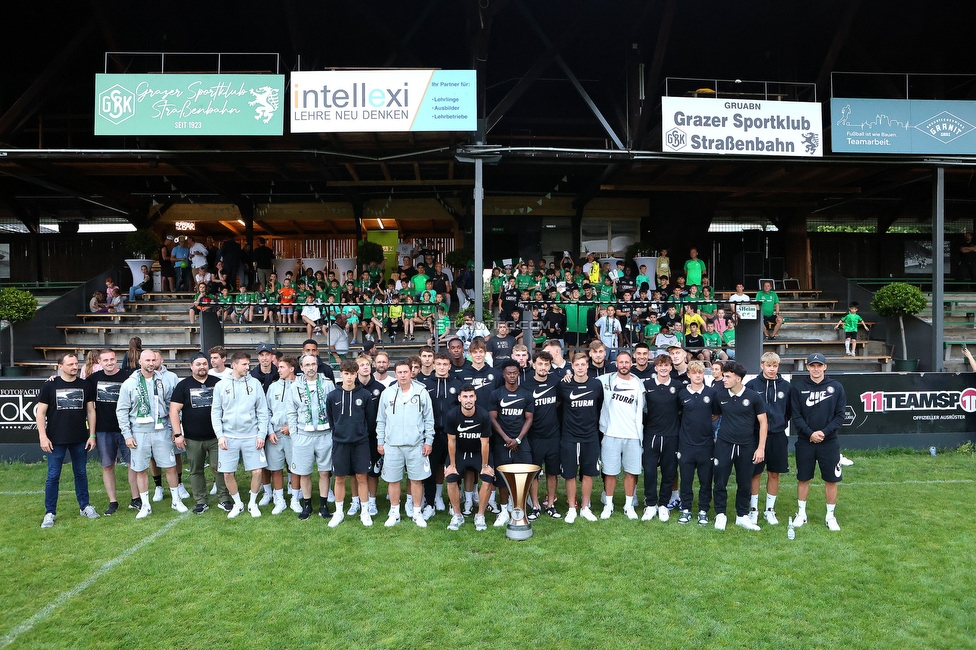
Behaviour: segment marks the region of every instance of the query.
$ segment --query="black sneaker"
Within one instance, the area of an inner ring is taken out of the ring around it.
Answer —
[[[322,518],[329,519],[332,517],[332,513],[326,504],[324,503],[320,505],[319,514]]]
[[[205,503],[201,503],[196,505],[192,510],[192,514],[201,514],[209,510],[209,506]]]
[[[303,521],[309,519],[312,513],[312,508],[311,504],[307,504],[303,506],[301,513],[298,515],[298,519]]]
[[[141,498],[135,498],[137,499],[132,499],[128,507],[129,509],[140,510],[142,509],[142,502]]]
[[[104,516],[111,516],[117,511],[119,507],[119,503],[112,501],[109,505],[105,512],[104,511]]]
[[[219,502],[217,507],[223,511],[230,512],[233,508],[233,502],[228,500],[228,501]]]
[[[542,511],[538,508],[531,508],[526,518],[530,521],[534,521],[538,519]]]
[[[487,511],[493,514],[500,514],[501,508],[497,504],[493,502],[489,502],[487,506]]]
[[[554,519],[559,519],[563,516],[556,510],[555,506],[548,506],[545,510],[550,517]]]

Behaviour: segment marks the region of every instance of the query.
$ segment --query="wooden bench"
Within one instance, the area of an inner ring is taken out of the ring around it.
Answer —
[[[832,366],[870,362],[875,362],[882,366],[884,371],[887,372],[891,370],[891,363],[892,357],[889,355],[860,355],[852,356],[824,354],[828,368]],[[780,355],[780,364],[786,366],[792,364],[794,372],[804,372],[806,369],[806,362],[807,356],[794,357]]]
[[[84,351],[91,349],[96,350],[107,346],[88,345],[84,346],[70,345],[35,345],[34,349],[40,353],[44,359],[48,359],[50,354],[55,358],[62,353],[69,352],[78,354],[82,359]],[[163,354],[164,358],[176,358],[178,352],[182,352],[189,353],[199,351],[199,345],[185,344],[168,344],[164,345],[160,345],[146,346],[151,349],[158,350]],[[117,349],[112,347],[120,357],[127,351],[123,348]]]

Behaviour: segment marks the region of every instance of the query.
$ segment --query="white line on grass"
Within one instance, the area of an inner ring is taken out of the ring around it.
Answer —
[[[839,485],[846,486],[877,486],[900,485],[925,485],[971,483],[976,482],[976,480],[970,479],[960,479],[956,480],[918,480],[896,481],[887,481],[869,482],[863,481],[843,482]]]
[[[0,639],[0,648],[5,648],[15,641],[19,636],[29,631],[53,613],[56,609],[84,591],[103,575],[138,551],[144,546],[163,535],[183,519],[183,516],[172,520],[156,531],[124,551],[116,557],[108,561],[84,580],[71,589],[63,593],[31,617],[14,628],[6,635]]]

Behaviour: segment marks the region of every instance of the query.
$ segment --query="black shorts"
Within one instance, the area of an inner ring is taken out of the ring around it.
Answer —
[[[534,438],[532,444],[532,451],[533,463],[543,468],[546,475],[553,476],[557,476],[560,474],[561,462],[561,456],[560,441],[559,437],[554,437],[550,438]]]
[[[777,315],[766,317],[764,315],[763,320],[765,327],[770,328],[776,327],[777,319]]]
[[[560,452],[562,475],[565,480],[576,479],[577,473],[581,471],[584,476],[596,477],[600,474],[597,467],[597,462],[600,456],[601,447],[599,442],[589,442],[579,443],[571,441],[560,441]]]
[[[788,456],[788,439],[784,431],[776,433],[768,433],[765,446],[765,460],[755,465],[753,476],[761,475],[766,470],[777,473],[789,473]]]
[[[523,443],[513,452],[503,445],[497,444],[493,444],[491,448],[492,464],[495,470],[494,486],[502,488],[508,487],[498,471],[498,467],[507,464],[523,463],[532,464],[532,453],[530,445],[524,440]]]
[[[345,477],[354,474],[365,474],[370,470],[371,464],[368,440],[363,440],[353,443],[334,442],[332,452],[333,474],[338,477]]]
[[[377,469],[377,464],[382,457],[378,451],[378,439],[375,431],[369,433],[368,444],[369,448],[370,466],[368,473],[367,471],[369,477],[378,478],[380,475],[380,470]]]
[[[589,335],[585,333],[567,332],[564,337],[564,341],[568,347],[580,347],[586,345],[589,340]]]
[[[480,452],[476,453],[457,453],[455,459],[458,481],[462,482],[467,471],[471,471],[478,475],[482,472],[482,457]],[[492,466],[492,457],[489,453],[488,464]]]
[[[856,330],[852,332],[846,332],[845,330],[845,338],[848,339],[852,339],[856,341],[857,339],[857,332]]]
[[[803,482],[811,480],[814,476],[815,467],[819,465],[822,479],[826,482],[840,482],[842,478],[842,468],[840,464],[840,456],[839,443],[837,439],[816,444],[799,437],[795,444],[796,450],[797,480]]]

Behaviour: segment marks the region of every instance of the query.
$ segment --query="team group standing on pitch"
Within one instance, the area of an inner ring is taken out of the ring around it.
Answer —
[[[49,456],[43,528],[54,526],[61,466],[70,454],[81,515],[99,517],[89,500],[84,455],[97,446],[110,505],[104,515],[118,511],[114,467],[119,458],[126,462],[136,519],[146,518],[164,497],[161,481],[165,472],[173,510],[203,514],[212,495],[228,518],[262,515],[261,507],[273,504],[272,516],[293,509],[303,521],[313,516],[313,468],[318,474],[319,513],[333,527],[355,514],[369,527],[377,514],[378,479],[385,480],[390,504],[386,527],[400,523],[402,480],[407,479],[406,514],[420,528],[439,510],[450,509],[450,530],[458,530],[472,513],[476,530],[487,530],[486,512],[495,513],[494,526],[506,525],[513,504],[497,468],[508,463],[535,463],[544,471],[529,490],[528,519],[547,516],[569,523],[611,518],[620,500],[616,483],[623,472],[622,514],[631,520],[667,522],[676,510],[679,524],[708,525],[712,506],[716,530],[727,527],[727,487],[734,469],[736,478],[735,525],[758,531],[760,515],[772,526],[779,523],[775,508],[782,473],[788,472],[788,424],[796,440],[798,511],[792,518],[794,527],[807,523],[806,500],[817,465],[825,483],[827,528],[840,531],[834,512],[842,472],[838,435],[847,402],[842,385],[827,375],[824,355],[812,353],[807,361],[808,375],[792,385],[778,375],[779,357],[769,351],[762,356],[760,374],[745,384],[747,369],[732,360],[707,367],[678,346],[657,355],[643,343],[609,361],[600,340],[565,361],[561,341],[548,341],[531,361],[525,345],[495,352],[494,364],[487,363],[485,340],[452,338],[445,353],[423,348],[419,355],[391,365],[385,351],[341,362],[338,382],[331,367],[317,356],[314,340],[307,341],[301,357],[278,357],[268,344],[258,346],[259,365],[252,369],[249,353],[233,353],[228,367],[215,374],[210,358],[200,352],[190,361],[191,376],[181,380],[163,366],[158,352],[143,349],[133,372],[120,370],[114,350],[100,351],[100,370],[80,380],[76,355],[59,358],[58,374],[41,389],[36,413],[41,447]],[[235,477],[240,465],[251,474],[248,501],[244,502]],[[593,479],[603,475],[600,515],[593,512]],[[565,479],[567,507],[557,508],[558,477]],[[767,473],[765,510],[758,509],[762,472]],[[184,463],[190,474],[190,491],[181,482]],[[204,471],[207,464],[215,474],[211,491]],[[642,513],[636,489],[643,473]],[[346,478],[350,478],[351,504],[345,504]],[[157,485],[150,499],[150,473]],[[441,493],[447,482],[448,504]],[[699,484],[695,505],[694,478]]]

